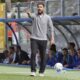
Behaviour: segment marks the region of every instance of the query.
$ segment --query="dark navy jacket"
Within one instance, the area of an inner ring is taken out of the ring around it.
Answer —
[[[77,55],[75,54],[72,56],[69,54],[67,58],[67,60],[68,68],[72,68],[76,67],[77,57]]]
[[[58,52],[57,51],[55,55],[52,55],[52,57],[47,59],[47,65],[52,66],[54,66],[56,62],[57,63],[58,62],[62,63],[63,57],[62,53]]]

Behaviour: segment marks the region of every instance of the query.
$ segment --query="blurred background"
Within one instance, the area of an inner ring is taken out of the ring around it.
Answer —
[[[36,13],[37,9],[36,6],[38,2],[44,2],[45,6],[46,6],[45,8],[45,12],[51,16],[51,17],[68,16],[79,16],[80,14],[80,0],[0,0],[0,18],[14,18],[12,19],[21,18],[26,18],[28,17],[26,13],[25,14],[25,9],[30,9],[32,13]],[[5,24],[0,22],[0,43],[1,41],[0,50],[1,54],[6,48],[7,50],[10,46],[14,45],[14,46],[18,44],[22,47],[21,48],[29,54],[31,54],[30,45],[30,40],[31,28],[31,24],[29,23],[24,22],[22,23],[11,22],[8,24],[12,27],[11,28]],[[55,44],[57,48],[58,51],[61,51],[62,49],[67,47],[69,42],[73,42],[75,44],[75,48],[78,49],[80,45],[80,25],[69,25],[65,26],[69,29],[66,29],[64,26],[58,25],[55,27],[54,28],[54,34]],[[49,49],[49,41],[48,44],[47,49]]]

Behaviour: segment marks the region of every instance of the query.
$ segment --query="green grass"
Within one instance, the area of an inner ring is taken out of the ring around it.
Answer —
[[[35,77],[28,76],[30,75],[30,68],[22,67],[18,67],[4,66],[0,66],[0,80],[80,80],[80,71],[68,71],[60,73],[57,73],[55,70],[51,69],[46,69],[45,73],[45,77],[39,77],[38,70],[37,71],[37,76]]]

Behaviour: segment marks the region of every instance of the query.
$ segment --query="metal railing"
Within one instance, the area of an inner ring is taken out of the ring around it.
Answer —
[[[44,2],[43,0],[44,4],[45,2],[46,7],[45,11],[47,11],[45,12],[52,16],[70,16],[74,14],[72,13],[78,13],[76,14],[80,15],[80,0],[51,0],[47,1]],[[36,12],[36,4],[39,2],[37,1],[33,2],[23,2],[22,4],[22,1],[18,7],[22,8],[21,9],[21,11],[23,11],[25,7],[26,9],[26,7],[30,9],[31,9],[32,12]],[[16,3],[13,3],[12,6],[13,7],[19,4]]]
[[[74,13],[76,13],[76,15],[80,15],[80,0],[49,0],[48,2],[48,0],[44,2],[46,6],[45,10],[47,14],[49,14],[51,16],[73,16]],[[13,2],[12,7],[16,7],[17,9],[16,13],[17,12],[18,12],[18,16],[23,17],[19,14],[22,12],[23,12],[25,8],[27,8],[31,9],[31,11],[35,13],[37,10],[36,11],[37,7],[36,6],[38,2],[28,2],[30,3],[25,2],[24,3],[16,4],[18,3],[14,3]],[[72,36],[69,34],[71,33],[69,33],[65,30],[63,30],[63,28],[58,26],[58,29],[59,27],[61,31],[62,30],[64,34],[65,34],[68,40],[72,40],[73,42]],[[54,41],[58,42],[55,44],[59,44],[59,40],[57,36],[59,36],[60,35],[62,38],[64,36],[61,36],[61,34],[60,34],[58,30],[54,29],[56,30],[55,33],[59,33],[59,34],[56,34],[55,38],[56,40]],[[72,32],[76,31],[76,32],[78,31],[74,28],[76,27],[71,27],[70,26],[68,27]],[[62,40],[62,46],[64,46],[64,47],[68,44],[65,44],[65,40],[63,38]],[[80,27],[78,27],[77,26],[78,30],[80,30]],[[77,36],[76,37],[78,40]],[[67,32],[67,36],[66,34]],[[73,28],[75,29],[72,29]]]

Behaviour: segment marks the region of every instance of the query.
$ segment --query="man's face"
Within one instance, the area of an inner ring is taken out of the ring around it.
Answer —
[[[63,50],[63,55],[66,55],[67,54],[67,50]]]
[[[69,52],[71,55],[74,55],[75,53],[74,49],[70,49]]]
[[[9,49],[10,54],[11,53],[14,53],[14,50],[13,49]]]
[[[44,6],[40,4],[40,5],[37,6],[38,14],[40,14],[44,13]]]

